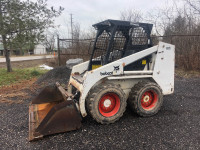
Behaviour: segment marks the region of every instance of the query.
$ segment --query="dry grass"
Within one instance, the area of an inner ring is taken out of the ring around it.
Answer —
[[[1,97],[5,98],[9,98],[20,97],[26,97],[28,94],[24,92],[20,92],[16,93],[10,93],[3,96]]]
[[[176,69],[175,71],[175,75],[179,77],[190,78],[195,78],[200,77],[200,71],[186,71],[182,69]]]

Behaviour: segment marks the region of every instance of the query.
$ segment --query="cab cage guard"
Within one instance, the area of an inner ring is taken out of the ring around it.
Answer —
[[[93,25],[93,26],[97,31],[96,37],[94,43],[93,42],[92,53],[90,59],[88,70],[92,70],[92,65],[104,65],[122,58],[150,47],[152,47],[152,40],[150,36],[153,25],[152,24],[142,23],[133,23],[128,21],[110,20],[106,20],[104,21]]]

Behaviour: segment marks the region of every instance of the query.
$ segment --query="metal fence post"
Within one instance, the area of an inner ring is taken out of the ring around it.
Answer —
[[[173,44],[173,36],[172,34],[170,43]]]

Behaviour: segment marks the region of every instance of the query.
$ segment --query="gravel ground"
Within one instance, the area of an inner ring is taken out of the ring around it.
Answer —
[[[48,136],[41,140],[33,142],[28,142],[28,104],[32,99],[27,99],[23,104],[0,104],[0,123],[1,127],[0,132],[1,137],[0,144],[1,149],[200,149],[200,97],[199,93],[200,89],[200,78],[187,79],[183,78],[176,78],[175,83],[175,93],[169,96],[165,96],[163,106],[158,114],[152,117],[144,118],[139,117],[128,109],[127,110],[122,118],[116,123],[109,125],[101,125],[92,120],[92,118],[88,117],[84,118],[82,124],[82,128],[78,130],[60,134]]]

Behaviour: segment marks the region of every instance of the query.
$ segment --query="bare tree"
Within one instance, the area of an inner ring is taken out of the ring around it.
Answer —
[[[48,31],[50,30],[46,31],[46,34],[43,42],[43,46],[44,44],[45,46],[47,50],[47,51],[52,52],[53,51],[55,47],[55,42],[57,41],[55,41],[57,37],[58,33],[56,30],[52,31]]]
[[[196,13],[200,14],[200,6],[199,8],[200,4],[200,0],[185,0],[188,5],[192,7],[190,8],[193,8],[195,13]]]
[[[120,19],[125,21],[138,22],[142,21],[143,20],[142,15],[142,13],[141,12],[137,10],[129,9],[130,10],[125,10],[121,12],[121,16]]]
[[[80,31],[81,33],[80,24],[79,23],[75,23],[74,25],[73,23],[73,37],[76,41],[77,40],[80,38]]]

